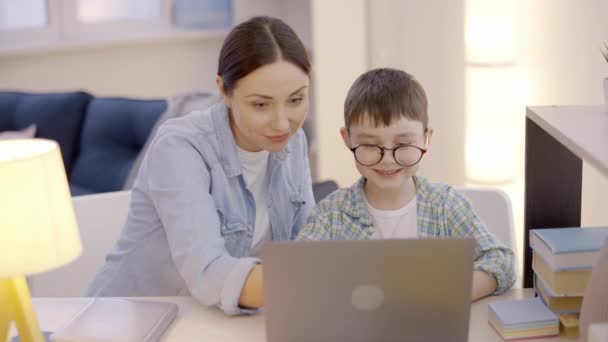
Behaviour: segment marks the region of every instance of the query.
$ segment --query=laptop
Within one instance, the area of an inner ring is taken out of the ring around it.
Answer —
[[[474,239],[406,239],[394,240],[267,242],[261,251],[264,267],[265,314],[267,342],[325,341],[380,341],[451,341],[456,342],[467,341],[470,315]]]

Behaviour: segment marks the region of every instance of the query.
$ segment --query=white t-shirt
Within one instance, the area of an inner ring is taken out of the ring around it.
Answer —
[[[395,210],[380,210],[373,207],[371,205],[366,199],[367,208],[373,218],[375,230],[371,238],[374,239],[392,239],[415,238],[417,237],[417,201],[415,196],[410,202],[403,207]]]
[[[246,184],[254,198],[256,214],[252,245],[253,250],[263,241],[272,239],[272,235],[269,216],[268,205],[268,198],[270,179],[270,174],[268,170],[268,164],[269,152],[264,150],[257,152],[251,152],[243,150],[237,146],[238,155],[241,162],[243,176]]]

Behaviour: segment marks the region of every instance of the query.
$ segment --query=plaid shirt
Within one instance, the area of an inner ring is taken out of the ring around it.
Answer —
[[[509,289],[515,283],[514,260],[514,252],[495,238],[484,226],[476,215],[467,199],[448,185],[442,184],[432,184],[423,178],[415,176],[414,180],[417,187],[417,236],[421,238],[444,237],[475,238],[475,254],[474,269],[482,271],[492,275],[497,280],[497,288],[494,294],[500,294]],[[373,219],[366,206],[363,188],[366,179],[362,178],[349,188],[339,189],[317,204],[307,222],[298,235],[297,240],[358,240],[369,239],[374,232]]]

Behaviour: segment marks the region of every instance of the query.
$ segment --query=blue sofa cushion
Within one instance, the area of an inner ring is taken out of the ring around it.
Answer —
[[[77,148],[83,119],[86,108],[92,96],[84,92],[56,93],[41,93],[37,94],[14,92],[0,92],[0,131],[13,130],[21,130],[32,124],[36,124],[37,130],[36,137],[51,139],[57,141],[61,150],[66,172],[69,173],[73,160],[78,152]]]
[[[90,103],[87,110],[81,133],[80,152],[70,173],[70,182],[73,191],[79,194],[117,191],[122,190],[126,178],[130,171],[131,167],[155,123],[167,107],[167,102],[163,100],[139,100],[123,98],[95,98]]]
[[[69,186],[71,195],[73,196],[77,196],[93,194],[95,193],[93,190],[80,186],[70,183]]]

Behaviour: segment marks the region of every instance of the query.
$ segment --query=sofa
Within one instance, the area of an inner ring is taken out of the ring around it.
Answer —
[[[29,131],[35,124],[35,137],[56,140],[60,147],[72,195],[75,196],[120,191],[130,189],[148,144],[157,127],[167,119],[185,114],[195,109],[203,109],[220,99],[209,93],[192,92],[177,95],[167,99],[154,99],[150,100],[115,97],[98,97],[83,91],[56,93],[0,92],[0,135],[4,132]],[[313,191],[317,202],[337,188],[337,184],[331,180],[313,184]],[[305,131],[310,138],[310,128],[305,125]]]
[[[131,169],[155,124],[167,107],[167,101],[162,99],[148,100],[113,97],[97,97],[85,92],[51,93],[0,92],[0,131],[20,131],[35,124],[37,138],[45,138],[57,141],[60,147],[72,196],[122,190]]]

